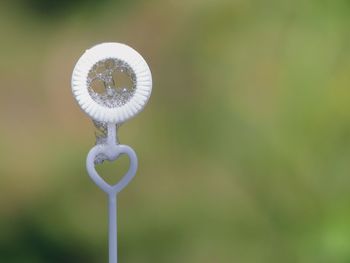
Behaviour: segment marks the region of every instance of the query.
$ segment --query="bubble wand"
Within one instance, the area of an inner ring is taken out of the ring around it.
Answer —
[[[73,94],[79,105],[93,120],[95,124],[104,134],[97,138],[97,144],[88,152],[86,163],[87,172],[95,184],[100,188],[108,195],[109,205],[109,263],[117,263],[117,195],[125,188],[135,175],[137,170],[138,162],[136,154],[132,148],[126,145],[119,144],[117,137],[117,127],[140,112],[146,104],[150,96],[152,88],[152,78],[150,70],[147,64],[140,54],[129,46],[118,43],[104,43],[95,46],[85,52],[78,61],[73,71],[72,80],[72,88]],[[106,160],[111,161],[116,161],[121,154],[126,154],[130,160],[130,165],[128,171],[116,184],[112,185],[109,184],[96,172],[95,165],[101,163]],[[117,72],[126,73],[132,82],[132,87],[118,87],[118,80],[114,77]],[[102,82],[104,86],[102,90],[94,90],[94,82]]]

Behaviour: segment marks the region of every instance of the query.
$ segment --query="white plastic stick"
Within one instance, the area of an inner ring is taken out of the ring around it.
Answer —
[[[135,175],[137,170],[138,162],[136,154],[130,146],[116,144],[115,124],[108,124],[108,131],[107,144],[101,145],[97,145],[91,149],[88,154],[86,163],[88,174],[95,183],[98,186],[108,195],[109,221],[109,263],[117,263],[117,194],[125,188]],[[97,172],[95,168],[95,157],[100,154],[104,154],[109,161],[114,161],[122,154],[127,154],[130,160],[130,165],[127,173],[123,176],[119,182],[114,185],[108,184]]]
[[[117,241],[117,196],[112,194],[108,196],[109,200],[109,263],[117,263],[117,254],[118,250]]]

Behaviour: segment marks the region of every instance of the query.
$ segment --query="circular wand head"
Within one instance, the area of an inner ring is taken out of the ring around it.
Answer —
[[[150,70],[147,64],[140,54],[129,46],[118,43],[104,43],[95,46],[85,52],[78,61],[73,71],[72,80],[72,90],[75,98],[82,109],[93,119],[100,122],[117,123],[122,123],[134,116],[142,110],[146,104],[150,96],[152,88],[152,78]],[[129,86],[120,86],[118,80],[119,74],[126,74],[131,83]]]

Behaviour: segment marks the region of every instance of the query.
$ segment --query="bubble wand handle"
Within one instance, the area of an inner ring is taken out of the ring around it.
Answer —
[[[112,123],[108,123],[108,131],[106,144],[97,145],[92,148],[88,154],[86,164],[87,170],[90,177],[96,185],[104,191],[108,195],[109,223],[109,263],[117,263],[117,194],[125,188],[135,175],[137,170],[138,162],[136,154],[132,148],[126,145],[121,145],[117,144],[116,135],[116,125]],[[95,168],[95,158],[102,153],[108,161],[114,161],[122,154],[128,155],[130,162],[129,168],[126,174],[114,185],[108,184],[97,172]]]

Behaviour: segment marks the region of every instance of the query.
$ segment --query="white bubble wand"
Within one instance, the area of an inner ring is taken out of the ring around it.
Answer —
[[[89,151],[86,162],[86,167],[89,175],[96,185],[102,189],[108,196],[109,202],[109,263],[117,263],[117,194],[125,188],[135,175],[137,170],[138,162],[136,154],[132,148],[126,145],[119,144],[117,137],[117,127],[140,112],[146,104],[150,96],[152,88],[152,78],[150,70],[147,64],[140,54],[129,46],[118,43],[104,43],[95,46],[85,52],[78,61],[73,71],[72,80],[72,90],[75,98],[80,106],[93,120],[95,124],[100,130],[104,132],[104,136],[97,138],[97,144]],[[119,182],[114,185],[109,184],[96,172],[95,165],[101,163],[106,160],[111,161],[116,161],[121,154],[129,155],[130,163],[129,169]],[[132,82],[132,87],[118,87],[118,79],[115,79],[114,73],[122,72],[128,75]],[[104,83],[103,90],[94,90],[93,85],[97,81]]]

